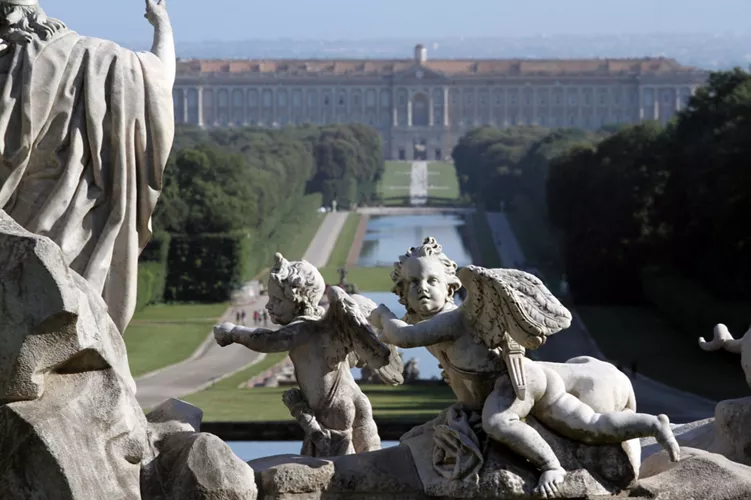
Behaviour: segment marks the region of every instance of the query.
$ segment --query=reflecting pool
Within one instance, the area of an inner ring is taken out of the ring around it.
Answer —
[[[464,243],[465,217],[458,214],[433,214],[423,215],[374,216],[370,218],[358,263],[361,267],[391,267],[401,254],[405,253],[409,248],[421,244],[425,237],[434,236],[443,248],[444,252],[460,266],[471,264],[471,255]]]

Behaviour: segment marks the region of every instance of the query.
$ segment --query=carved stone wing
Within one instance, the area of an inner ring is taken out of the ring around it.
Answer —
[[[354,351],[358,360],[355,366],[363,362],[375,370],[388,365],[391,351],[388,346],[380,341],[368,321],[367,316],[361,308],[360,304],[364,298],[355,299],[338,286],[330,286],[327,291],[329,302],[329,307],[322,321],[326,323],[325,328],[330,331],[331,343],[328,347],[329,357],[328,361],[331,368],[347,359],[351,366],[353,361],[349,354]]]
[[[470,265],[460,271],[459,278],[467,290],[467,297],[461,307],[464,315],[482,341],[490,348],[500,347],[517,397],[523,400],[526,396],[526,378],[524,368],[525,349],[536,349],[545,343],[547,337],[561,330],[569,327],[572,319],[570,312],[561,304],[537,277],[523,271],[512,269],[489,269]]]
[[[470,265],[460,271],[459,278],[467,290],[467,297],[462,305],[463,313],[481,336],[486,345],[491,348],[500,347],[507,332],[515,342],[527,349],[536,349],[545,343],[547,337],[570,326],[572,317],[570,313],[546,287],[538,278],[526,272],[514,269],[489,269]]]

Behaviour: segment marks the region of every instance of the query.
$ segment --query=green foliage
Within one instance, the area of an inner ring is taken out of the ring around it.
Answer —
[[[521,171],[520,162],[531,146],[550,132],[546,129],[531,127],[522,127],[499,129],[486,126],[472,130],[461,138],[452,153],[456,168],[461,194],[469,196],[471,200],[489,209],[497,209],[500,201],[511,202],[521,186]]]
[[[747,164],[751,151],[751,75],[739,69],[711,74],[706,86],[699,89],[682,112],[664,129],[654,123],[625,127],[595,147],[575,148],[558,157],[551,163],[547,193],[550,218],[564,233],[564,254],[572,291],[576,299],[596,302],[623,301],[630,297],[639,298],[641,269],[654,265],[671,266],[688,281],[682,285],[658,286],[652,277],[645,286],[648,297],[674,314],[694,317],[709,299],[688,299],[688,305],[668,305],[670,294],[690,294],[687,283],[694,282],[709,294],[725,301],[746,300],[751,296],[751,226],[747,223],[751,209],[751,171]],[[723,318],[704,320],[704,326]]]
[[[202,130],[191,127],[178,127],[172,152],[165,173],[162,195],[154,213],[153,224],[158,234],[172,234],[175,238],[156,238],[143,253],[141,261],[169,263],[160,274],[154,265],[140,271],[139,306],[160,300],[166,275],[167,300],[213,301],[226,299],[232,288],[249,279],[269,264],[275,251],[284,251],[306,227],[317,222],[317,209],[335,199],[343,209],[357,203],[370,202],[376,197],[375,188],[383,172],[382,146],[376,130],[360,125],[334,125],[322,127],[307,126],[277,130],[255,128]]]
[[[170,234],[165,232],[158,232],[153,235],[151,240],[141,254],[138,267],[137,298],[136,310],[140,311],[148,305],[162,302],[164,298],[164,291],[166,278],[168,255],[171,238]]]
[[[232,234],[223,234],[173,235],[170,247],[165,297],[168,301],[197,302],[217,302],[226,300],[232,290],[238,287],[248,275],[248,267],[250,246],[250,235],[246,233],[236,233]]]

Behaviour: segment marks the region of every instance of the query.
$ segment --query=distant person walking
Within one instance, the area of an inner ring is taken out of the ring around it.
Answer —
[[[264,310],[262,313],[263,322],[264,326],[268,326],[268,313]]]
[[[241,320],[241,313],[242,312],[238,311],[236,313],[236,323],[239,324],[240,324]]]
[[[247,311],[243,310],[241,316],[241,324],[244,326],[246,323],[246,312]]]

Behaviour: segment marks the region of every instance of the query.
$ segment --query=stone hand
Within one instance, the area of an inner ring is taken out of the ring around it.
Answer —
[[[231,344],[235,341],[232,338],[232,330],[236,327],[233,323],[225,322],[215,326],[213,331],[215,340],[219,345],[223,347]]]
[[[157,27],[169,22],[169,19],[166,8],[166,0],[146,0],[146,12],[144,16],[152,26]]]
[[[375,329],[380,330],[383,328],[382,323],[380,312],[380,306],[377,308],[372,310],[368,318],[368,321]]]

